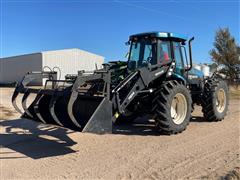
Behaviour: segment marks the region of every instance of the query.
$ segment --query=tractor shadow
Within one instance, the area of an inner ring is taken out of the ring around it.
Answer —
[[[56,156],[59,156],[71,153],[77,152],[70,148],[76,143],[67,135],[73,132],[64,128],[61,128],[50,125],[42,125],[38,123],[23,119],[15,119],[13,120],[4,120],[0,122],[0,126],[5,128],[5,133],[0,133],[0,147],[5,147],[13,150],[33,159],[37,159]],[[10,159],[15,157],[4,157],[3,152],[0,152],[0,159]]]
[[[113,134],[133,135],[137,135],[148,136],[150,135],[155,136],[159,136],[160,134],[160,132],[157,132],[154,122],[150,121],[149,120],[147,117],[141,117],[143,118],[138,118],[136,119],[132,122],[122,122],[118,124],[113,125]]]
[[[0,152],[0,159],[8,159],[25,158],[29,157],[33,159],[38,159],[63,155],[78,152],[70,148],[77,143],[71,139],[68,135],[75,132],[64,128],[57,127],[52,125],[44,125],[30,120],[24,119],[14,119],[12,120],[4,120],[0,121],[0,127],[4,129],[4,133],[1,132],[0,137],[0,147],[5,147],[10,149],[23,155],[22,157],[11,157],[11,152]],[[132,123],[128,122],[122,123],[118,125],[113,125],[113,134],[133,135],[150,136],[160,136],[165,135],[156,129],[154,121],[149,120],[147,117],[135,119]],[[197,123],[202,122],[206,122],[203,117],[197,116],[193,116],[191,121]]]
[[[126,122],[119,124],[113,126],[113,134],[118,134],[131,135],[152,136],[162,136],[167,135],[157,130],[156,126],[155,128],[155,123],[153,119],[153,121],[148,119],[147,117],[142,117],[144,118],[138,118],[136,119],[132,122]],[[203,117],[199,116],[192,116],[190,123],[197,123],[208,122]],[[168,134],[167,136],[169,136]]]

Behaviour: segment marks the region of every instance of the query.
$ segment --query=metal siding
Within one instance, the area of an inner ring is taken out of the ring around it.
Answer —
[[[80,70],[90,71],[95,70],[95,65],[96,63],[98,68],[101,68],[104,61],[104,57],[90,53],[89,52],[78,49],[67,49],[63,50],[49,51],[43,52],[43,68],[44,66],[48,66],[51,68],[58,66],[61,70],[61,79],[64,79],[65,75],[70,74],[76,74]]]
[[[64,78],[66,74],[77,74],[78,71],[81,70],[91,71],[95,69],[95,65],[96,63],[98,68],[101,68],[104,61],[104,57],[78,49],[66,49],[62,50],[50,51],[45,51],[45,52],[26,55],[17,56],[13,57],[3,58],[0,59],[0,83],[5,83],[17,81],[21,81],[23,77],[27,72],[32,71],[41,71],[44,66],[49,66],[52,70],[52,68],[58,66],[61,70],[61,79],[65,79]],[[42,85],[46,82],[43,80],[36,80],[30,85]]]
[[[34,53],[36,54],[31,54],[18,56],[3,58],[0,59],[0,83],[6,83],[18,81],[18,82],[22,80],[23,77],[27,72],[32,71],[40,71],[42,68],[42,54],[40,53]],[[42,81],[41,80],[37,80],[32,84],[41,85],[42,83]]]

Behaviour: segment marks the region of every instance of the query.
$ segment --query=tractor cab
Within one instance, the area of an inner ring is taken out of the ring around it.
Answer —
[[[187,38],[183,36],[177,34],[164,32],[151,32],[147,33],[143,33],[137,34],[130,36],[129,40],[130,48],[130,52],[128,60],[128,69],[133,70],[143,67],[147,67],[152,65],[163,64],[169,64],[173,61],[175,61],[176,66],[174,74],[177,76],[185,77],[187,71],[191,70],[192,66],[191,50],[191,46],[190,42],[194,39],[192,38],[189,42],[189,55],[190,61],[188,61],[187,56],[185,44],[186,44]]]

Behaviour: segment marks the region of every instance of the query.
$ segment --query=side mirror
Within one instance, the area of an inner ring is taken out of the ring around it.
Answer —
[[[136,62],[137,61],[129,61],[128,64],[128,69],[131,70],[135,70],[137,65]]]

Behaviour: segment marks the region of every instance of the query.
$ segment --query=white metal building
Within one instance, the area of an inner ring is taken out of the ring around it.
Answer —
[[[0,60],[0,83],[6,83],[18,81],[21,81],[23,77],[27,72],[32,71],[40,71],[46,66],[51,68],[55,67],[59,67],[61,70],[61,79],[65,79],[64,78],[66,74],[76,74],[80,70],[93,71],[96,67],[101,68],[104,61],[104,57],[85,51],[78,49],[62,49],[64,50],[47,51],[31,54],[2,58]],[[33,83],[39,85],[43,85],[44,81],[38,80]]]

